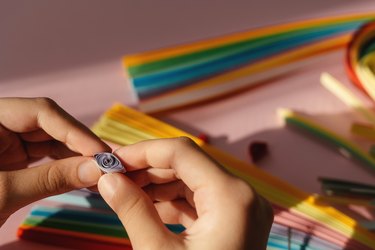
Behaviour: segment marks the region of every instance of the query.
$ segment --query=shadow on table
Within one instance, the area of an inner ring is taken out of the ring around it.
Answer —
[[[375,183],[375,170],[354,159],[346,157],[339,152],[337,147],[335,147],[326,141],[311,135],[302,130],[288,125],[271,129],[267,129],[247,136],[239,140],[230,143],[225,136],[216,137],[210,138],[210,142],[217,147],[246,162],[251,163],[251,157],[249,156],[248,149],[250,143],[256,141],[266,142],[271,153],[255,164],[261,169],[309,193],[320,193],[320,183],[316,177],[326,177],[335,178],[371,184]],[[310,116],[312,119],[329,128],[360,146],[363,150],[367,151],[368,147],[373,143],[363,139],[350,136],[348,132],[351,124],[357,117],[352,114],[343,113],[343,114],[333,114],[316,115]],[[324,207],[333,207],[355,219],[359,222],[371,220],[375,222],[375,207],[363,207],[346,204],[328,203],[319,199],[315,202]],[[170,119],[167,121],[181,128],[190,133],[196,135],[202,132],[185,124]],[[358,249],[355,240],[347,240],[345,249]],[[364,229],[356,225],[350,239],[358,239],[358,230],[362,231]],[[315,231],[314,225],[310,225],[311,232]],[[307,237],[305,247],[309,246]],[[290,207],[299,205],[295,204]]]

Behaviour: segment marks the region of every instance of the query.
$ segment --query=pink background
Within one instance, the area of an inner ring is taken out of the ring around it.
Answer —
[[[0,97],[11,96],[47,96],[56,100],[62,107],[89,126],[109,107],[115,102],[134,105],[136,100],[130,86],[125,80],[120,60],[122,55],[183,43],[277,23],[354,12],[375,10],[375,0],[357,0],[303,1],[299,0],[227,1],[116,1],[83,0],[79,1],[17,0],[2,0],[0,4]],[[263,140],[269,143],[271,154],[257,165],[263,169],[309,192],[319,192],[318,176],[335,177],[375,184],[375,174],[343,157],[330,148],[295,131],[284,127],[274,112],[279,107],[288,107],[309,113],[316,119],[344,134],[352,121],[361,119],[350,112],[347,107],[320,86],[318,77],[322,71],[328,71],[357,92],[350,84],[345,73],[343,61],[344,50],[322,56],[295,73],[270,83],[265,86],[210,103],[157,116],[193,134],[206,133],[211,137],[212,144],[248,162],[247,145],[254,140]],[[29,206],[14,214],[0,230],[0,249],[43,249],[41,245],[17,240],[15,231],[29,210]],[[356,140],[367,149],[368,143]]]

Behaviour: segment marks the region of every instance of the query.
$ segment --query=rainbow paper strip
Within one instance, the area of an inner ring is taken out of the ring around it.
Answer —
[[[130,243],[128,236],[121,222],[113,211],[93,211],[73,209],[43,207],[39,206],[33,208],[30,213],[19,228],[18,233],[19,237],[24,239],[33,240],[36,235],[40,242],[50,243],[47,238],[40,237],[43,235],[53,236],[54,240],[53,244],[67,246],[76,249],[87,249],[88,245],[97,249],[125,249],[129,249]],[[168,229],[177,234],[185,230],[185,228],[179,225],[166,225]],[[70,239],[67,243],[65,239]],[[75,239],[73,243],[69,241]],[[58,236],[62,236],[60,239]]]
[[[325,244],[331,244],[337,246],[340,250],[348,247],[347,243],[348,239],[337,233],[336,233],[325,226],[318,223],[315,223],[306,219],[302,215],[294,214],[283,208],[275,206],[274,208],[275,212],[275,224],[286,227],[304,234],[308,235],[309,238],[316,238],[317,241],[321,241]],[[81,191],[75,191],[61,195],[54,196],[52,200],[60,202],[64,204],[75,205],[79,206],[78,214],[82,213],[81,209],[93,208],[97,209],[88,212],[98,212],[102,211],[106,214],[111,210],[106,209],[102,210],[102,209],[97,210],[98,207],[105,207],[106,204],[102,198],[98,195],[94,206],[90,204],[85,200],[87,196],[87,192]],[[53,229],[59,229],[60,231],[54,234],[58,235],[61,230],[67,230],[66,234],[70,234],[69,230],[65,227],[54,224]],[[34,225],[33,229],[34,231],[40,227],[43,227],[44,232],[52,228],[45,228],[40,222],[38,225]],[[64,222],[65,218],[61,218],[61,223],[66,224],[72,223],[70,221]],[[305,247],[314,245],[314,241],[309,241],[309,244],[305,244]],[[320,196],[315,200],[320,201],[327,201]],[[30,232],[30,226],[26,226]],[[72,214],[75,211],[70,209]],[[99,203],[103,203],[99,206],[97,204]],[[71,199],[73,195],[75,199]],[[354,247],[358,248],[361,246],[356,246]],[[272,241],[270,238],[270,244]],[[76,201],[80,200],[80,202]]]
[[[77,249],[82,249],[80,246],[90,243],[92,248],[97,244],[118,249],[121,245],[128,246],[127,235],[116,215],[110,210],[82,210],[82,208],[60,208],[40,207],[34,207],[19,229],[19,234],[21,238],[33,239],[35,236],[42,242],[50,243],[51,236],[58,245],[60,241],[74,238],[74,245],[68,245],[64,242],[60,243],[65,246]],[[334,234],[320,225],[312,223],[303,219],[303,217],[291,214],[279,207],[275,207],[276,218],[271,230],[268,245],[274,247],[278,246],[278,249],[284,249],[287,241],[298,249],[302,247],[306,249],[347,249],[348,246],[345,241],[340,240],[340,235]],[[179,233],[185,229],[178,225],[167,225],[172,232]],[[79,192],[82,198],[87,196],[85,192],[80,192],[75,191],[75,196],[79,196]],[[65,194],[59,196],[63,199],[67,200],[72,197]],[[43,239],[43,234],[48,234],[49,237]],[[99,199],[104,205],[104,199]],[[292,227],[293,223],[299,226]],[[322,234],[316,233],[312,231],[318,231]],[[310,238],[308,242],[305,241],[306,238]],[[287,234],[289,230],[291,234]]]
[[[88,249],[84,247],[94,247],[94,249],[130,249],[130,243],[127,235],[117,215],[112,212],[94,211],[83,211],[78,209],[54,208],[37,206],[33,208],[17,232],[21,238],[25,238],[33,240],[33,237],[37,237],[40,242],[52,243],[52,238],[54,245],[69,247],[76,249]],[[272,227],[268,242],[268,249],[287,249],[288,243],[294,249],[301,249],[301,248],[314,250],[323,249],[329,250],[346,249],[347,245],[342,242],[334,243],[328,240],[323,239],[311,233],[311,229],[309,230],[304,229],[303,226],[308,227],[309,225],[303,223],[290,216],[284,218],[285,213],[282,213],[283,209],[276,209],[281,215],[276,215],[277,219],[280,223],[275,222]],[[179,225],[166,225],[170,230],[177,234],[182,232],[185,229]],[[294,221],[299,224],[299,229],[293,228],[284,225],[283,220]],[[308,237],[308,242],[305,241]]]
[[[345,46],[351,40],[351,33],[363,24],[375,18],[375,12],[355,15],[349,15],[311,20],[279,25],[248,31],[165,49],[125,56],[123,62],[127,74],[140,100],[140,109],[147,112],[155,112],[200,102],[232,93],[280,76],[309,63],[307,59]]]

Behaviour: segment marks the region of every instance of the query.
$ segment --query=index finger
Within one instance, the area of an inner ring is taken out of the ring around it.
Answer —
[[[30,132],[39,129],[43,129],[44,131],[55,139],[64,143],[72,150],[86,156],[90,156],[97,152],[110,151],[110,147],[102,141],[91,131],[85,126],[70,115],[59,106],[52,100],[48,98],[0,98],[0,123],[9,130],[19,133]]]
[[[131,171],[149,167],[160,168],[170,168],[175,170],[176,177],[183,180],[184,182],[193,192],[198,189],[203,185],[210,184],[223,183],[223,179],[228,176],[223,168],[219,164],[209,157],[190,139],[186,137],[178,137],[180,138],[160,139],[143,141],[138,143],[120,148],[114,152],[127,166],[127,170]]]

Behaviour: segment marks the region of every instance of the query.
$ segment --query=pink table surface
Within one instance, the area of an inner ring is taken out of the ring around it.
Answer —
[[[70,113],[89,126],[115,101],[130,105],[136,104],[136,99],[129,84],[125,80],[120,60],[122,55],[183,43],[276,23],[351,12],[375,10],[375,0],[359,0],[301,1],[297,0],[229,1],[95,1],[91,0],[83,1],[17,1],[8,0],[0,2],[0,97],[11,96],[48,96],[55,100]],[[308,192],[319,192],[318,176],[329,176],[375,184],[375,175],[361,166],[350,161],[318,142],[310,140],[302,134],[283,127],[275,112],[278,107],[289,107],[309,113],[329,126],[345,134],[351,120],[360,118],[350,113],[347,107],[320,86],[318,77],[322,71],[330,72],[358,93],[350,84],[344,70],[343,59],[344,51],[339,51],[325,56],[287,77],[274,81],[266,86],[213,102],[157,116],[193,134],[206,133],[211,137],[212,144],[248,162],[247,145],[254,140],[263,140],[269,143],[271,154],[258,164],[262,169],[287,181]],[[0,249],[53,249],[52,247],[16,240],[16,229],[30,209],[30,205],[15,213],[0,230]]]

